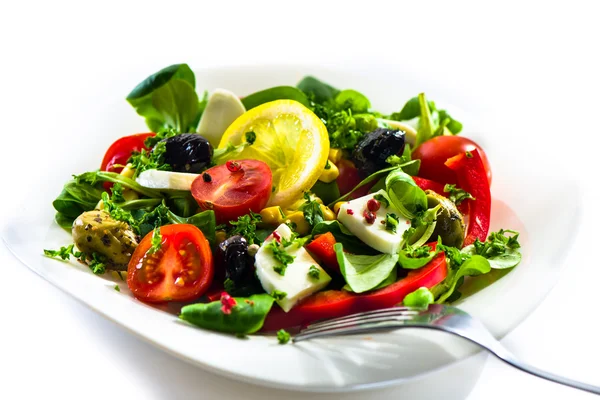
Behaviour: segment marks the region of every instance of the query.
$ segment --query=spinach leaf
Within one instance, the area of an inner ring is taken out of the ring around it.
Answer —
[[[242,103],[247,111],[262,104],[276,100],[283,99],[288,99],[297,101],[309,108],[310,103],[305,93],[299,89],[291,86],[279,86],[263,90],[249,95],[241,99]]]
[[[104,190],[95,184],[93,184],[73,180],[66,183],[61,193],[53,202],[53,208],[65,217],[75,219],[82,213],[85,211],[93,210],[101,199],[101,196]]]
[[[323,103],[327,101],[333,100],[336,95],[341,91],[311,76],[306,76],[297,84],[297,88],[303,91],[304,93],[312,95],[314,100],[318,103]]]
[[[74,219],[76,219],[67,216],[59,212],[58,211],[55,215],[55,222],[63,229],[69,232],[71,232]]]
[[[274,298],[268,294],[259,294],[244,298],[238,297],[234,298],[235,304],[231,309],[230,313],[226,313],[222,308],[223,307],[221,301],[216,301],[209,303],[201,303],[184,306],[181,311],[180,318],[194,325],[210,330],[230,333],[243,334],[250,334],[259,330],[262,326],[266,317],[274,302]]]
[[[215,243],[215,239],[216,225],[215,215],[213,210],[209,210],[203,211],[192,216],[187,218],[181,217],[175,214],[169,210],[166,215],[168,219],[171,223],[188,224],[194,225],[200,229],[203,233],[209,242]]]
[[[412,150],[410,145],[407,143],[404,148],[402,156],[393,155],[389,156],[386,160],[386,162],[393,166],[400,166],[404,172],[412,176],[416,176],[419,172],[421,161],[420,159],[412,160],[411,155]]]
[[[390,274],[396,265],[396,260],[397,256],[389,254],[369,255],[356,255],[343,252],[343,245],[337,242],[334,247],[341,272],[353,292],[360,293],[373,289],[383,282]]]
[[[335,200],[340,197],[339,187],[335,180],[329,183],[326,183],[318,180],[313,186],[310,190],[312,192],[323,201],[323,203],[327,204]]]
[[[386,191],[394,206],[408,219],[413,219],[418,213],[427,210],[427,198],[425,192],[417,186],[411,176],[406,173],[399,167],[390,172],[385,181]]]
[[[371,104],[367,97],[355,90],[350,89],[346,89],[338,93],[335,97],[335,103],[338,109],[341,110],[350,109],[354,113],[358,114],[367,112],[371,106]]]
[[[463,124],[456,120],[451,117],[446,110],[438,110],[438,120],[440,121],[440,125],[444,125],[451,133],[456,135],[462,131]]]
[[[364,254],[378,254],[377,251],[368,246],[355,236],[343,225],[337,220],[331,221],[324,221],[316,225],[313,229],[311,233],[313,237],[320,234],[331,232],[335,238],[337,243],[341,243],[347,249],[352,249],[353,252]]]
[[[462,283],[465,276],[474,276],[489,273],[491,270],[491,266],[487,259],[479,255],[474,255],[465,261],[456,271],[452,270],[449,270],[448,275],[444,281],[438,285],[432,290],[437,296],[436,303],[442,303],[447,300]]]
[[[392,113],[389,117],[389,119],[399,121],[403,121],[413,119],[421,116],[421,108],[419,98],[420,97],[416,96],[407,101],[401,111],[396,113]],[[431,110],[435,110],[435,103],[429,100],[428,105]]]
[[[199,115],[201,111],[200,103],[195,88],[195,76],[187,64],[176,64],[165,68],[150,76],[135,87],[125,99],[134,107],[137,113],[146,119],[146,123],[152,132],[157,132],[166,128],[172,128],[181,133],[196,130],[195,122],[199,120]]]

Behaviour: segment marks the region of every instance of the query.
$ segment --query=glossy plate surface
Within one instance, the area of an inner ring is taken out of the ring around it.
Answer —
[[[85,266],[64,263],[43,257],[42,248],[57,248],[70,242],[70,236],[54,223],[51,203],[71,174],[97,169],[105,149],[118,137],[146,130],[143,122],[123,99],[129,88],[114,87],[113,104],[105,104],[92,115],[92,106],[84,102],[81,109],[72,113],[82,123],[79,129],[56,130],[56,144],[66,153],[60,160],[52,153],[39,165],[56,166],[52,175],[35,177],[44,190],[24,197],[13,219],[4,225],[3,238],[10,249],[23,263],[50,282],[98,312],[161,349],[214,372],[249,382],[288,389],[311,391],[344,391],[409,382],[459,362],[475,351],[473,346],[443,334],[414,330],[369,336],[322,339],[281,347],[273,337],[255,336],[244,340],[187,326],[171,313],[140,303],[131,296],[125,283],[114,279],[94,276]],[[306,74],[314,75],[340,88],[354,88],[367,95],[376,109],[386,112],[399,110],[407,99],[423,91],[465,124],[464,135],[475,140],[486,150],[493,168],[493,188],[492,229],[509,228],[521,231],[524,258],[522,264],[492,285],[459,301],[457,305],[483,321],[498,338],[506,335],[538,305],[556,280],[578,217],[576,204],[566,210],[562,205],[572,203],[577,188],[564,181],[560,188],[552,184],[555,178],[541,172],[551,167],[541,151],[533,153],[511,145],[522,132],[501,132],[485,121],[458,95],[407,76],[400,69],[380,67],[330,70],[316,67],[271,66],[267,67],[234,67],[196,71],[197,90],[226,88],[242,96],[270,86],[293,85]],[[94,146],[81,146],[81,131],[86,132]],[[516,166],[514,159],[528,160]],[[119,284],[121,292],[114,291],[115,284]]]

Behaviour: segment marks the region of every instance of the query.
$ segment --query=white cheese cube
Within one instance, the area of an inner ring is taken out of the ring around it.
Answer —
[[[139,174],[136,180],[136,182],[145,187],[154,189],[177,190],[181,190],[190,191],[192,182],[200,175],[198,174],[176,172],[157,170],[146,170]]]
[[[340,208],[338,215],[338,220],[356,236],[369,246],[383,253],[394,254],[399,252],[402,244],[402,235],[410,226],[410,221],[403,217],[399,211],[392,204],[384,189],[375,193],[367,195],[343,204]],[[376,218],[373,224],[368,223],[364,215],[367,210],[367,203],[377,195],[382,195],[388,200],[389,204],[388,206],[382,203],[377,211],[373,212]],[[397,215],[399,222],[396,233],[386,230],[385,220],[388,213]]]
[[[289,311],[298,301],[326,287],[331,278],[310,255],[303,247],[293,244],[285,248],[285,252],[294,258],[292,263],[288,264],[283,276],[273,268],[282,264],[274,258],[270,243],[275,240],[291,240],[292,232],[287,225],[281,224],[274,232],[262,245],[255,256],[256,273],[264,290],[270,294],[276,291],[287,293],[284,297],[276,301],[285,312]],[[313,265],[319,272],[318,278],[310,277],[309,272]]]

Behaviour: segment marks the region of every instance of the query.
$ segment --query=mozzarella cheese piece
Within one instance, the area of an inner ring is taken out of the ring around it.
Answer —
[[[207,139],[214,148],[218,147],[222,136],[232,122],[246,111],[244,106],[237,96],[233,93],[224,89],[216,89],[209,98],[198,127],[198,133]]]
[[[403,217],[397,209],[392,204],[384,190],[379,191],[362,197],[343,204],[340,208],[338,215],[338,219],[344,226],[365,243],[371,247],[383,253],[394,254],[399,252],[402,244],[402,235],[410,226],[410,221]],[[382,195],[391,203],[387,207],[381,202],[379,210],[375,211],[376,218],[373,224],[369,224],[365,219],[364,214],[367,209],[367,202],[372,199],[377,195]],[[385,220],[388,213],[395,214],[399,221],[396,233],[386,230]]]
[[[156,170],[145,170],[137,177],[136,182],[145,187],[154,189],[177,190],[181,190],[190,191],[192,182],[200,175],[196,174],[176,172]]]
[[[277,290],[286,294],[282,299],[276,301],[286,313],[300,300],[324,288],[331,281],[331,277],[327,274],[302,246],[298,248],[296,244],[292,244],[283,250],[295,259],[288,265],[283,276],[274,270],[274,266],[282,265],[273,256],[273,252],[269,245],[273,241],[275,236],[288,240],[292,238],[292,232],[287,225],[281,224],[274,232],[262,245],[255,256],[256,273],[264,290],[268,293],[272,293]],[[319,278],[313,278],[308,273],[313,265],[319,272]]]

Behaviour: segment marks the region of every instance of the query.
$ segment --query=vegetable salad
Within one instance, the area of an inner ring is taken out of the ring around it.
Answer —
[[[202,328],[241,335],[262,331],[276,332],[280,344],[290,341],[289,331],[313,321],[402,304],[414,307],[459,300],[473,277],[515,267],[521,261],[519,234],[512,230],[490,231],[492,169],[482,147],[459,134],[464,126],[421,92],[389,116],[375,110],[367,96],[353,89],[342,90],[308,75],[294,86],[271,87],[243,97],[224,89],[197,93],[194,74],[187,64],[176,64],[163,69],[140,82],[126,98],[151,131],[117,138],[99,161],[99,170],[75,174],[53,202],[57,223],[72,234],[73,244],[54,250],[44,250],[45,255],[65,260],[74,258],[87,265],[94,274],[119,274],[137,299],[147,303],[183,302],[179,317]]]

